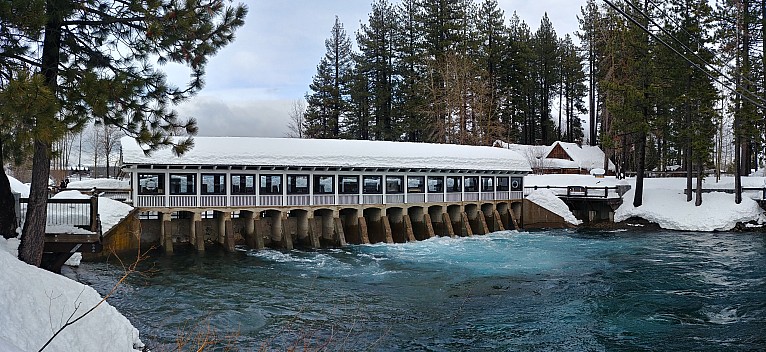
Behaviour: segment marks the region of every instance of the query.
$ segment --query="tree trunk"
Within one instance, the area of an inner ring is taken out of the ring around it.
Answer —
[[[684,162],[686,171],[686,201],[689,202],[693,200],[692,191],[692,179],[693,173],[692,154],[692,150],[691,145],[687,146],[684,158]]]
[[[31,265],[40,266],[42,258],[46,225],[48,192],[48,182],[50,174],[51,150],[51,143],[40,140],[38,135],[34,142],[34,151],[32,171],[32,180],[28,205],[19,251],[19,259]],[[45,78],[45,82],[54,94],[57,92],[58,67],[60,60],[61,28],[63,20],[62,8],[72,5],[63,0],[47,0],[46,5],[46,11],[48,18],[45,26],[44,39],[41,60],[41,72]]]
[[[17,237],[17,221],[15,207],[15,199],[13,195],[8,177],[5,172],[4,166],[3,149],[3,144],[1,139],[0,142],[0,233],[5,239]]]
[[[702,189],[704,169],[704,163],[700,160],[698,167],[696,186],[696,190],[695,194],[696,194],[695,206],[700,206],[702,203]],[[689,190],[689,193],[691,193],[691,190]]]
[[[638,148],[638,153],[636,181],[636,188],[634,196],[633,207],[639,207],[642,205],[644,173],[645,171],[646,147],[646,135],[643,131],[638,134],[637,146]]]
[[[40,141],[34,141],[34,152],[32,172],[32,180],[29,199],[19,252],[19,259],[31,265],[39,266],[42,259],[47,212],[48,182],[50,170],[50,146]]]

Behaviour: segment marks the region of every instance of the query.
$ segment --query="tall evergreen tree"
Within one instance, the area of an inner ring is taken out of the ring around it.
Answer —
[[[393,113],[395,81],[394,63],[395,49],[394,42],[396,31],[396,15],[394,7],[386,0],[377,0],[373,3],[367,24],[363,24],[357,35],[357,43],[361,52],[356,63],[357,69],[364,79],[368,81],[370,85],[359,84],[358,88],[365,88],[367,92],[358,92],[359,95],[369,94],[371,100],[372,138],[378,140],[396,140],[399,135],[397,128],[399,124]]]
[[[558,45],[556,32],[546,13],[543,18],[539,27],[534,36],[533,45],[535,56],[534,74],[536,78],[536,87],[537,103],[539,104],[540,130],[539,136],[541,144],[552,144],[553,138],[552,103],[552,99],[560,80],[559,71]]]
[[[170,107],[188,98],[202,88],[205,67],[209,57],[233,40],[235,30],[242,25],[247,11],[244,5],[227,6],[225,1],[106,1],[32,0],[23,5],[39,10],[38,21],[30,22],[16,15],[13,8],[9,12],[5,2],[0,7],[2,53],[0,67],[7,68],[21,67],[42,76],[44,83],[55,97],[60,108],[55,115],[32,116],[40,130],[31,137],[34,150],[31,189],[19,257],[31,265],[40,265],[46,224],[47,190],[50,169],[51,147],[56,130],[82,125],[94,119],[108,125],[117,125],[149,150],[170,145],[176,153],[182,153],[193,145],[192,139],[175,139],[170,136],[196,134],[195,120],[182,121]],[[164,73],[155,69],[151,62],[157,57],[161,63],[174,62],[188,66],[192,70],[191,81],[184,89],[168,85]]]
[[[317,68],[317,72],[310,87],[313,93],[307,95],[307,111],[304,121],[307,137],[314,138],[338,138],[341,134],[341,127],[344,117],[348,114],[350,101],[350,86],[353,64],[352,52],[350,39],[337,15],[330,36],[325,42],[326,52]]]

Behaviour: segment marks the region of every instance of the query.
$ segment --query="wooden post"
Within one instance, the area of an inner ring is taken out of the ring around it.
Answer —
[[[98,207],[98,197],[94,195],[90,197],[90,230],[93,232],[99,232],[100,228],[99,212]],[[97,233],[100,235],[102,233]]]
[[[408,242],[412,242],[416,241],[414,234],[413,226],[412,225],[411,220],[408,214],[404,214],[403,217],[403,222],[405,234],[406,241]]]
[[[496,208],[493,211],[493,216],[495,224],[494,225],[494,229],[492,230],[499,231],[504,231],[505,229],[503,225],[502,220],[499,213]]]
[[[519,230],[519,227],[518,222],[512,209],[509,206],[509,209],[508,209],[511,220],[515,230]]]
[[[345,238],[345,234],[343,228],[342,222],[340,218],[336,217],[335,219],[334,217],[334,230],[336,235],[335,240],[338,245],[338,246],[343,247],[347,245]]]
[[[473,232],[467,215],[466,212],[461,212],[461,215],[462,227],[465,231],[465,235],[471,237],[469,236],[473,236]]]
[[[359,236],[361,244],[370,244],[367,225],[366,223],[366,219],[362,216],[360,216],[358,222],[359,220]]]
[[[442,218],[444,223],[445,229],[445,236],[449,236],[451,238],[456,238],[452,224],[451,219],[448,212],[444,212],[443,214],[442,212]]]
[[[317,219],[312,217],[308,219],[309,228],[308,228],[311,245],[312,248],[321,248],[320,235],[320,231],[317,225]]]
[[[423,219],[425,227],[425,232],[426,240],[430,238],[435,237],[435,233],[433,227],[432,221],[429,213],[425,213],[423,217],[425,219]]]
[[[382,217],[381,215],[381,223],[382,225],[385,238],[385,242],[389,244],[393,244],[394,243],[392,235],[392,233],[389,221],[387,216],[383,215]]]
[[[478,223],[480,227],[479,232],[480,230],[480,234],[485,235],[489,233],[488,228],[486,221],[486,218],[482,210],[478,210],[477,215],[479,220]]]

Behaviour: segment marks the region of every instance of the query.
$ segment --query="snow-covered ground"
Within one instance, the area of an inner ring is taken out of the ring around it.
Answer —
[[[77,318],[96,305],[102,298],[94,289],[59,275],[28,265],[17,259],[19,238],[7,240],[0,238],[0,312],[0,351],[6,352],[29,351],[39,350],[57,330],[67,322]],[[105,302],[85,317],[65,329],[51,342],[45,351],[137,351],[143,347],[138,330],[112,306]],[[109,199],[99,198],[99,212],[105,232],[131,211],[132,207]],[[28,187],[11,178],[12,189],[28,196]],[[75,191],[57,193],[56,198],[89,198]]]
[[[95,179],[91,179],[73,180],[68,184],[67,188],[74,189],[78,189],[89,190],[94,188],[101,189],[121,189],[130,190],[130,184],[128,180],[114,179],[100,178]]]
[[[555,194],[552,191],[544,189],[534,191],[527,196],[528,200],[562,217],[567,222],[574,225],[580,225],[583,221],[578,220],[569,209],[567,205]]]
[[[753,199],[760,199],[763,191],[753,191],[745,193],[743,201],[739,206],[734,201],[734,195],[720,192],[706,193],[702,194],[703,204],[696,208],[694,201],[686,202],[684,191],[686,184],[686,178],[648,178],[644,180],[643,205],[637,208],[632,205],[635,192],[635,179],[619,180],[614,177],[597,178],[589,175],[530,175],[525,178],[526,187],[565,186],[611,187],[621,184],[629,184],[632,188],[623,196],[624,202],[615,214],[615,221],[620,222],[632,217],[638,217],[653,222],[666,229],[693,231],[724,231],[734,229],[738,222],[744,223],[751,222],[766,224],[766,216],[763,211]],[[717,182],[712,176],[703,180],[703,188],[714,189],[734,189],[734,177],[725,177]],[[760,188],[766,187],[766,177],[742,177],[743,187]],[[566,190],[555,190],[560,193]]]

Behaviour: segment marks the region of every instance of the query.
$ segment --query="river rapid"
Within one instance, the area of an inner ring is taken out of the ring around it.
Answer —
[[[766,350],[766,235],[753,233],[692,233],[661,231],[621,231],[611,232],[554,230],[537,232],[502,232],[468,238],[439,238],[407,244],[350,246],[340,249],[309,251],[244,251],[228,254],[210,251],[200,255],[192,252],[150,257],[140,264],[143,273],[130,276],[108,300],[140,330],[142,340],[155,351],[175,350],[179,340],[193,340],[203,334],[220,341],[214,350],[257,350],[488,351],[625,351],[674,350],[681,351]],[[106,263],[85,263],[68,274],[106,294],[122,275],[122,267],[113,260]]]

